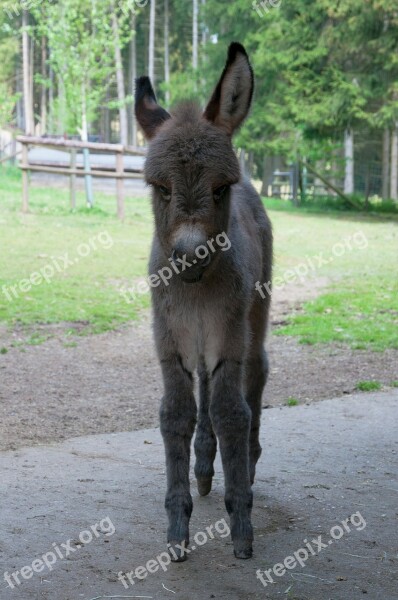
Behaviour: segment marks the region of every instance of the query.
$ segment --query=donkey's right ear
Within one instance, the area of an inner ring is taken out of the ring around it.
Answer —
[[[135,113],[137,121],[141,127],[146,138],[150,139],[154,137],[158,129],[164,122],[170,118],[170,114],[160,106],[157,104],[156,97],[149,78],[145,76],[136,79],[135,102]]]

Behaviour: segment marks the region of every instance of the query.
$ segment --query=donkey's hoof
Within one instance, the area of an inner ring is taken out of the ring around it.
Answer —
[[[235,541],[234,544],[234,554],[237,559],[248,559],[252,558],[253,553],[252,544],[250,541],[246,541],[242,540],[243,541]]]
[[[212,486],[212,478],[198,478],[197,481],[198,492],[200,496],[205,496],[209,494],[211,490]]]
[[[188,544],[185,540],[180,542],[174,541],[168,542],[168,549],[172,562],[183,562],[187,560],[187,554],[190,552],[187,548]]]

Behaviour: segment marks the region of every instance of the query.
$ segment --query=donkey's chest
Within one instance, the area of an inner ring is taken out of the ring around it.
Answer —
[[[192,373],[198,365],[199,359],[203,358],[209,371],[213,371],[218,361],[222,334],[220,328],[220,322],[214,312],[209,311],[204,307],[198,307],[194,309],[188,307],[182,311],[174,324],[174,333],[178,351],[182,359],[185,368]]]

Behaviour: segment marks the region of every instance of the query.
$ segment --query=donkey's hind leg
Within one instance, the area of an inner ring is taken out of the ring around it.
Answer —
[[[200,361],[198,370],[199,380],[199,408],[197,429],[194,446],[196,458],[195,469],[195,474],[197,481],[198,491],[201,496],[207,495],[211,490],[214,473],[214,469],[213,465],[217,448],[217,443],[209,415],[209,379],[203,357]]]

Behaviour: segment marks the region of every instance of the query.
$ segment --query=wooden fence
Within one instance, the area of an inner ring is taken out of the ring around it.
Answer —
[[[20,165],[23,175],[23,189],[22,212],[29,212],[29,172],[39,172],[51,174],[70,176],[70,199],[71,209],[76,207],[76,177],[96,177],[116,180],[117,204],[117,215],[119,219],[124,219],[125,214],[124,195],[124,179],[143,179],[142,170],[125,170],[124,156],[145,156],[145,150],[141,148],[126,147],[119,144],[109,144],[85,142],[70,140],[34,137],[28,136],[18,136],[17,140],[22,146],[22,159]],[[51,164],[47,162],[29,162],[29,150],[33,147],[40,147],[55,150],[59,150],[70,153],[69,165],[57,164]],[[76,160],[78,150],[95,152],[97,154],[106,154],[116,158],[114,167],[106,165],[78,166]]]

